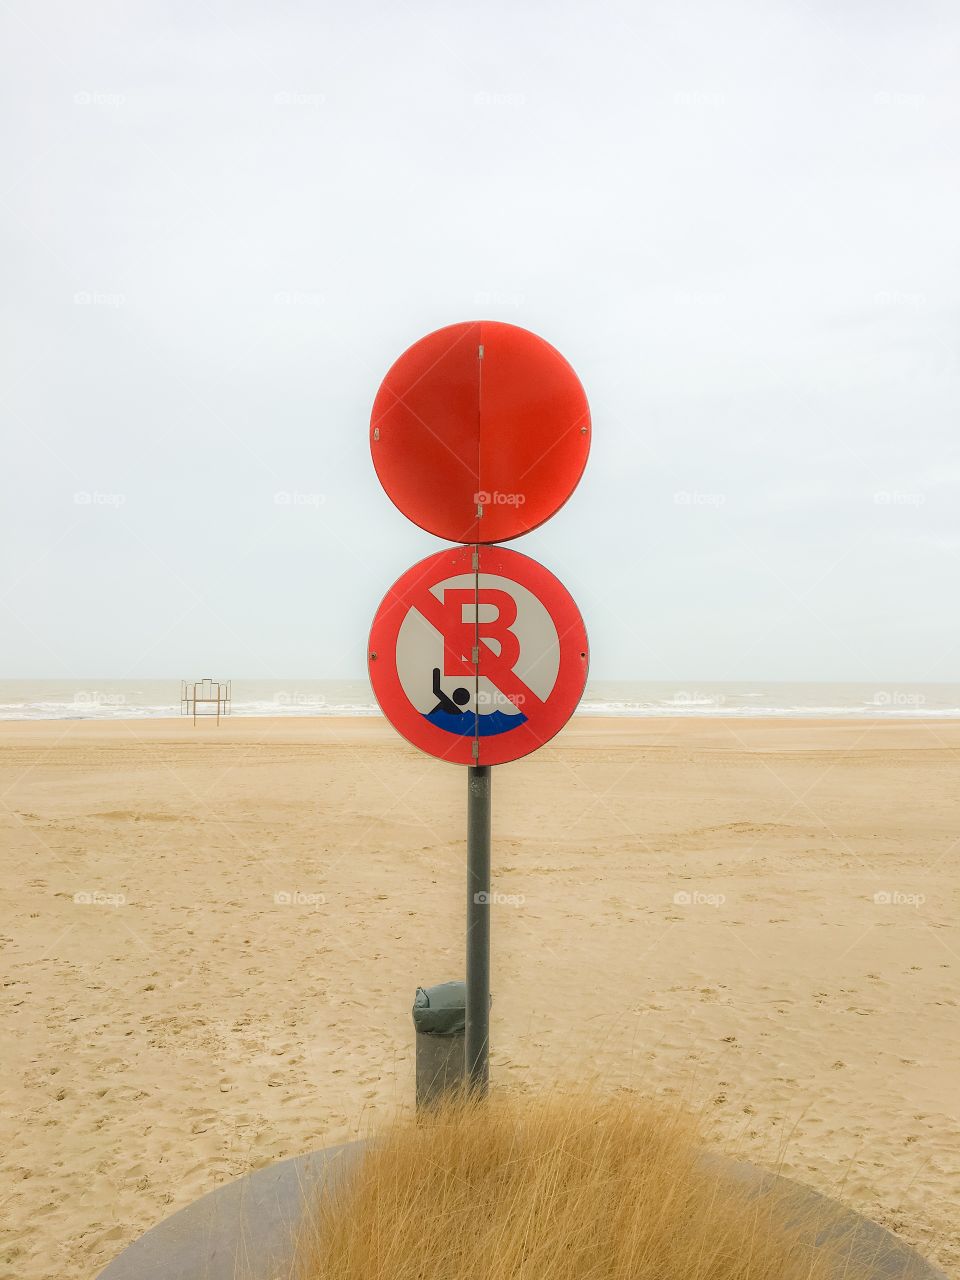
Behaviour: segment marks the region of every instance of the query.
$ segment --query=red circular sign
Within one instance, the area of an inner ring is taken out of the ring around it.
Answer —
[[[368,667],[374,694],[386,717],[408,741],[431,755],[459,764],[490,765],[517,760],[551,739],[571,716],[583,692],[589,663],[585,626],[573,598],[553,574],[531,558],[497,545],[449,548],[414,565],[391,588],[376,613],[369,639]]]
[[[486,543],[509,540],[540,526],[564,504],[580,480],[589,452],[591,425],[585,392],[573,369],[557,350],[537,335],[516,326],[489,320],[450,325],[419,340],[394,363],[381,384],[371,414],[370,443],[376,472],[388,496],[409,519],[428,532],[455,542]]]

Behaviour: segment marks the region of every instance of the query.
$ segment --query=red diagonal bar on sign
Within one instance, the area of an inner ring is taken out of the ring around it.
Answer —
[[[531,710],[543,710],[544,704],[508,665],[500,660],[499,656],[481,636],[480,642],[484,647],[479,666],[479,674],[488,679],[511,701],[527,714]]]
[[[504,695],[522,709],[542,710],[544,704],[508,665],[502,662],[492,647],[481,638],[483,649],[480,665],[480,675],[491,680]],[[454,662],[462,675],[473,675],[475,670],[472,663],[463,661],[461,656],[447,646],[444,628],[446,620],[444,607],[430,589],[419,587],[411,599],[411,604],[444,639],[446,654],[454,658]]]
[[[445,664],[448,668],[452,666],[456,667],[460,675],[471,676],[476,674],[475,665],[460,654],[449,643],[445,628],[447,619],[444,607],[434,594],[426,587],[419,586],[409,602],[443,638]]]

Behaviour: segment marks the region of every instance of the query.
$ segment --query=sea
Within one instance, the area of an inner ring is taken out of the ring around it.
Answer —
[[[576,714],[615,717],[681,716],[827,718],[960,718],[960,682],[944,684],[872,683],[690,682],[685,686],[664,682],[598,680],[589,682]],[[0,720],[137,719],[178,716],[186,710],[181,701],[181,682],[173,679],[109,680],[23,680],[0,681]],[[230,713],[234,716],[380,716],[367,680],[280,680],[238,679],[231,682]]]

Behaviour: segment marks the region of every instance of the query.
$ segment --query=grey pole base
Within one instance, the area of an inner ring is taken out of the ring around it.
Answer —
[[[349,1170],[367,1144],[361,1141],[333,1147],[276,1163],[215,1190],[160,1223],[127,1247],[99,1276],[101,1280],[289,1280],[294,1251],[294,1238],[306,1195],[314,1195]],[[816,1248],[855,1229],[858,1250],[870,1264],[873,1280],[949,1280],[944,1274],[884,1228],[844,1208],[834,1224],[810,1243]],[[812,1217],[839,1209],[835,1202],[808,1188],[751,1166],[711,1155],[704,1158],[731,1179],[752,1186],[758,1194],[777,1187],[799,1193],[797,1210]]]
[[[490,766],[469,766],[468,772],[466,959],[465,1048],[466,1084],[481,1097],[487,1094],[489,1080],[490,938],[491,825],[491,798],[492,778]]]

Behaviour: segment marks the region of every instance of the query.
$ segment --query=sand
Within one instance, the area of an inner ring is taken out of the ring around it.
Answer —
[[[415,986],[462,976],[464,770],[419,756],[378,719],[241,719],[193,727],[187,720],[0,724],[3,855],[3,1040],[0,1277],[91,1277],[142,1230],[226,1180],[285,1156],[355,1137],[413,1097],[412,1006]],[[590,1072],[621,1088],[687,1094],[719,1140],[771,1164],[783,1147],[783,1172],[854,1203],[954,1273],[960,1265],[957,1153],[960,1144],[957,887],[960,829],[959,722],[579,719],[536,757],[494,770],[493,1083],[531,1089]]]

